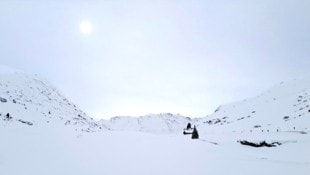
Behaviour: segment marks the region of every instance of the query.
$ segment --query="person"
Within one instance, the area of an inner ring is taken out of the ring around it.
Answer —
[[[186,127],[187,130],[191,129],[191,124],[189,122],[187,125],[187,129]]]
[[[199,139],[199,135],[197,130],[195,125],[194,128],[192,135],[192,139]]]
[[[8,112],[6,115],[6,119],[8,120],[12,119],[12,118]]]

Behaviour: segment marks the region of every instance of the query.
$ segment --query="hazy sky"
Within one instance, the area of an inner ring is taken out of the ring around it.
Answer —
[[[0,64],[20,69],[30,73],[35,73],[49,80],[67,97],[94,118],[107,118],[119,115],[128,115],[137,116],[150,113],[172,112],[195,117],[201,117],[213,112],[217,106],[257,95],[266,89],[281,81],[310,75],[310,0],[229,0],[225,1],[215,0],[105,0],[98,1],[56,0],[30,0],[26,1],[0,0]],[[87,35],[81,32],[80,25],[83,20],[92,24],[92,32]]]

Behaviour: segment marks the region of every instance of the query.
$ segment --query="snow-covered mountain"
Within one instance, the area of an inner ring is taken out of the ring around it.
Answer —
[[[164,114],[152,114],[136,118],[137,117],[114,117],[109,120],[102,120],[98,122],[88,116],[74,104],[66,98],[54,87],[47,81],[35,75],[30,75],[18,70],[13,69],[5,66],[0,65],[0,117],[1,121],[0,126],[16,125],[16,127],[23,126],[32,127],[41,126],[43,127],[72,128],[77,131],[82,131],[89,132],[106,130],[121,131],[139,131],[159,134],[170,133],[176,133],[181,132],[186,124],[191,121],[191,119],[178,114],[162,113]]]
[[[261,132],[284,131],[308,131],[310,128],[310,78],[305,78],[303,79],[297,79],[284,83],[283,82],[271,88],[257,97],[252,98],[238,102],[221,106],[212,114],[199,120],[196,124],[203,130],[219,130],[224,131],[247,132],[253,132],[257,131]]]
[[[0,115],[1,121],[0,125],[4,126],[9,125],[27,126],[32,127],[40,125],[45,126],[64,126],[79,131],[84,131],[88,132],[105,130],[120,131],[135,131],[152,133],[156,134],[177,133],[181,133],[188,122],[196,125],[200,132],[209,132],[221,130],[223,132],[253,132],[258,131],[262,132],[283,131],[308,131],[310,127],[310,78],[298,79],[284,83],[283,82],[271,88],[259,96],[238,102],[221,106],[212,114],[206,117],[193,119],[177,114],[164,113],[160,114],[152,114],[139,117],[114,117],[108,120],[95,121],[67,99],[57,90],[51,84],[35,75],[29,75],[21,71],[9,68],[4,66],[0,66]]]
[[[138,131],[152,133],[181,133],[188,122],[197,126],[200,131],[207,132],[217,131],[226,132],[267,132],[290,131],[294,131],[307,132],[310,128],[310,78],[305,78],[303,79],[297,79],[284,83],[282,82],[266,91],[256,97],[233,103],[220,106],[214,113],[208,116],[200,118],[191,118],[176,114],[165,113],[163,114],[155,114],[138,117],[114,117],[109,120],[101,120],[100,123],[106,126],[111,130],[122,131]]]
[[[123,116],[119,117],[121,116],[114,117],[109,120],[101,120],[100,122],[111,130],[120,131],[138,131],[152,133],[160,134],[175,133],[180,133],[184,130],[183,129],[187,124],[188,123],[192,121],[191,118],[183,116],[179,114],[163,113],[159,114],[152,114],[138,117]]]
[[[208,174],[232,174],[249,175],[274,174],[289,175],[293,174],[306,175],[310,173],[310,153],[309,149],[310,139],[308,132],[310,115],[309,109],[310,95],[310,79],[302,79],[280,84],[256,97],[235,103],[224,105],[218,108],[215,113],[203,118],[193,119],[176,114],[155,114],[138,117],[115,117],[109,120],[94,121],[63,96],[51,85],[37,76],[30,75],[0,65],[0,175],[17,175],[24,174],[39,175],[72,174],[79,175],[124,174],[128,175],[157,174],[167,175],[176,174],[184,175],[191,174],[201,175]],[[243,139],[255,142],[265,140],[269,143],[275,141],[282,145],[272,148],[254,148],[242,145],[236,141]],[[197,126],[199,133],[199,139],[192,140],[190,135],[183,135],[182,130],[189,122]]]
[[[11,125],[33,127],[40,126],[55,127],[67,126],[63,128],[71,128],[77,131],[83,131],[87,132],[98,131],[105,128],[103,126],[99,126],[93,119],[89,117],[74,104],[67,99],[49,83],[34,75],[29,75],[20,71],[9,68],[5,66],[0,66],[0,127]]]

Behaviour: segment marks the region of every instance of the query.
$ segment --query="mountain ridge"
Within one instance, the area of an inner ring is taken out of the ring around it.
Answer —
[[[24,124],[28,123],[34,126],[39,125],[44,125],[54,123],[58,125],[67,125],[72,127],[76,130],[90,132],[101,130],[103,127],[98,125],[97,123],[84,112],[62,95],[59,91],[46,81],[40,79],[35,75],[29,75],[23,72],[7,71],[1,71],[5,73],[0,74],[0,92],[2,101],[0,103],[0,114],[5,122],[4,125],[17,122],[18,123]]]
[[[73,103],[66,98],[52,85],[47,81],[40,78],[36,75],[29,75],[21,71],[9,68],[5,66],[0,66],[0,116],[4,122],[2,126],[15,122],[19,124],[32,126],[54,124],[61,126],[67,126],[77,131],[87,132],[108,131],[128,131],[145,132],[158,134],[181,133],[188,123],[195,124],[200,132],[210,132],[216,130],[220,130],[228,132],[247,132],[267,130],[274,131],[284,130],[286,131],[297,130],[304,131],[310,128],[307,123],[310,123],[310,78],[297,79],[287,82],[282,82],[276,85],[255,97],[236,102],[223,105],[216,109],[214,113],[205,117],[197,118],[192,118],[178,114],[165,113],[157,114],[150,114],[138,117],[122,116],[113,117],[108,120],[101,120],[97,121],[90,117]]]

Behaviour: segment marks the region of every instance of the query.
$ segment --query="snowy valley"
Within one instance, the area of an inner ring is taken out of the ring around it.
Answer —
[[[284,174],[308,175],[310,171],[310,138],[309,134],[310,126],[310,79],[297,79],[277,85],[256,97],[221,106],[211,115],[200,118],[192,118],[178,114],[163,113],[159,114],[151,114],[139,117],[122,116],[114,117],[109,120],[103,120],[97,121],[93,119],[66,98],[55,88],[51,84],[35,75],[29,75],[13,69],[0,66],[0,175],[44,175],[67,174],[82,175],[89,174],[93,175],[110,174],[163,174],[193,174],[197,175],[212,174]],[[275,147],[266,147],[256,148],[240,144],[241,139],[257,143],[262,141],[282,143]],[[199,139],[192,140],[190,136],[181,134],[188,123],[196,126],[199,133]]]

